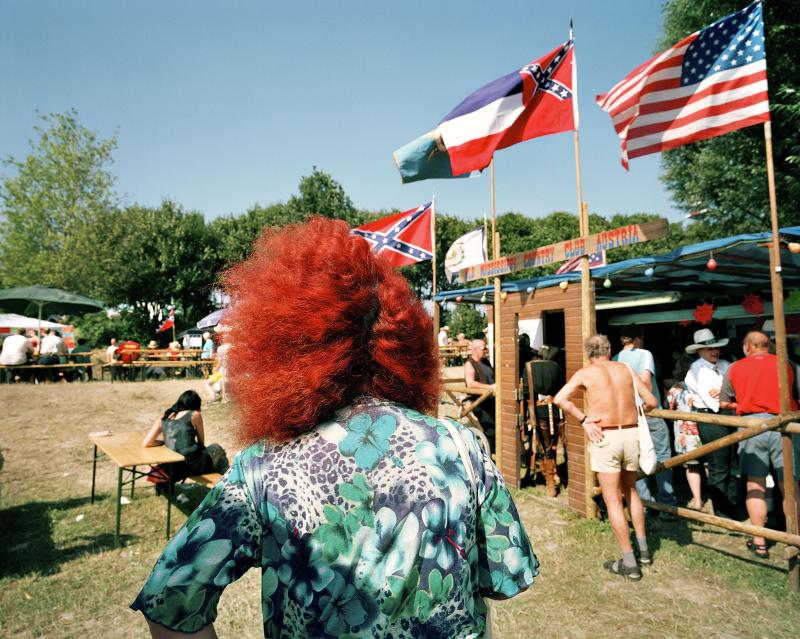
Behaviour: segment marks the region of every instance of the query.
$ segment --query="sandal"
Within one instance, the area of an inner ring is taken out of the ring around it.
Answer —
[[[769,559],[769,552],[766,544],[755,544],[752,538],[746,541],[746,545],[747,549],[751,552],[757,557],[763,559]]]
[[[615,575],[623,577],[627,580],[638,581],[642,579],[642,573],[638,565],[630,568],[625,566],[622,559],[606,561],[603,565],[605,569]]]

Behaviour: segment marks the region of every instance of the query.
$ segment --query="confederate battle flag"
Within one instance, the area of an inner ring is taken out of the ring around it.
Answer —
[[[361,236],[369,242],[373,252],[384,257],[394,266],[400,267],[432,259],[431,202],[414,209],[385,217],[352,229],[353,234]]]

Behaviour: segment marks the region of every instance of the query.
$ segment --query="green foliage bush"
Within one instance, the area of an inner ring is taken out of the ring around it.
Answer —
[[[108,345],[111,338],[116,338],[119,343],[126,339],[132,339],[142,344],[146,344],[152,338],[150,331],[140,325],[139,314],[129,311],[124,311],[110,319],[106,312],[91,313],[78,318],[74,321],[77,337],[85,338],[90,346],[94,348],[100,348]]]

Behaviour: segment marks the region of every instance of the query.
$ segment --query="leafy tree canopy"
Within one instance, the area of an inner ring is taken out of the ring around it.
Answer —
[[[674,149],[663,154],[663,179],[678,207],[687,212],[704,210],[703,220],[713,229],[713,237],[769,229],[769,207],[764,134],[762,126],[753,126],[721,136]],[[778,209],[781,226],[800,224],[800,214],[795,204],[800,198],[800,58],[797,54],[797,43],[800,39],[800,3],[795,0],[770,0],[763,4]],[[743,7],[743,0],[669,0],[664,7],[663,37],[657,49],[667,48],[689,34]]]
[[[30,153],[25,159],[5,158],[2,163],[13,170],[11,176],[3,176],[0,182],[0,281],[5,287],[35,283],[54,286],[97,297],[102,288],[102,272],[86,270],[86,266],[94,262],[105,247],[98,237],[86,232],[113,209],[116,203],[114,188],[115,177],[107,170],[117,138],[104,140],[79,123],[75,110],[60,114],[40,116],[40,124],[34,128],[38,138],[30,141]]]
[[[311,175],[302,177],[299,186],[299,195],[291,197],[287,205],[297,219],[302,219],[307,216],[316,214],[331,218],[342,219],[351,223],[359,223],[360,218],[354,205],[342,186],[329,174],[314,166]]]

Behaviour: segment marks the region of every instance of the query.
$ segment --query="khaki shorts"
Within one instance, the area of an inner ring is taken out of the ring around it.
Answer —
[[[611,429],[603,431],[604,441],[599,445],[590,442],[588,446],[588,452],[590,456],[592,472],[618,473],[622,470],[637,472],[639,465],[639,441],[637,428],[627,428],[629,429],[615,430]]]

